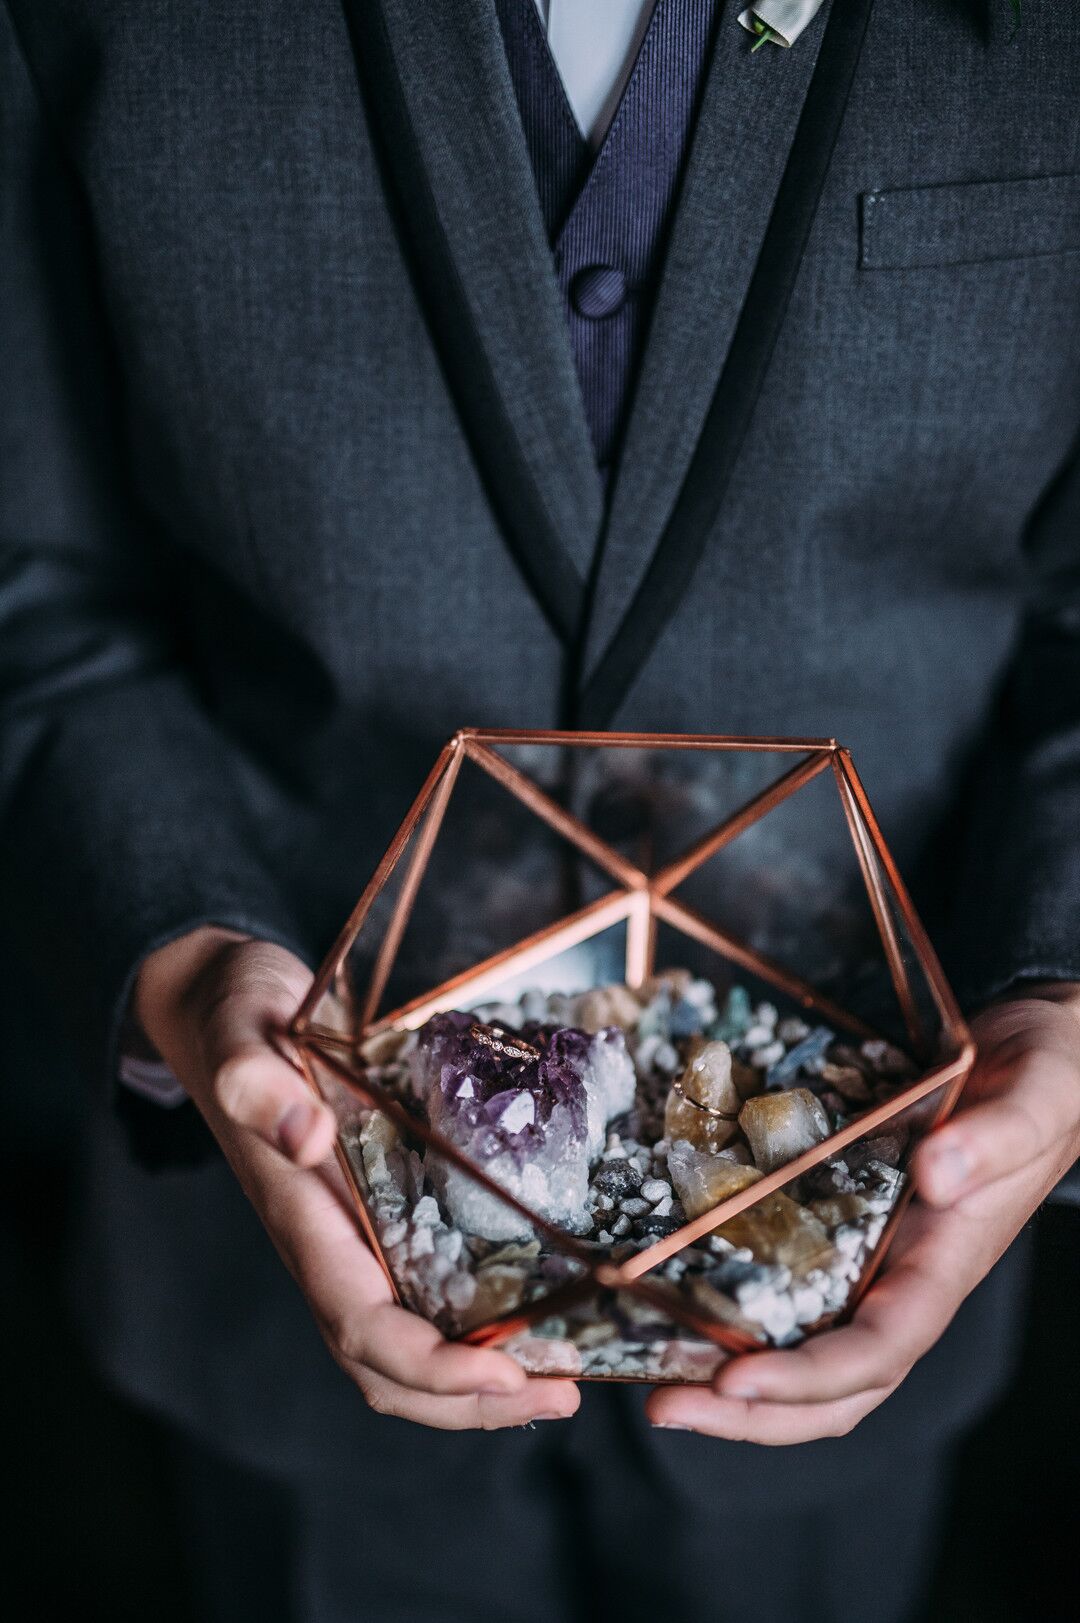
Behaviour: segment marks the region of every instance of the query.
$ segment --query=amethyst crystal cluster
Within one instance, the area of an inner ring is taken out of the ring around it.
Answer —
[[[621,1031],[611,1027],[592,1035],[572,1028],[551,1028],[534,1021],[515,1029],[482,1024],[471,1014],[454,1011],[434,1016],[421,1031],[408,1059],[412,1088],[433,1126],[509,1193],[538,1214],[574,1233],[587,1232],[592,1225],[586,1210],[590,1165],[603,1149],[607,1122],[633,1105],[636,1075]],[[492,1241],[530,1237],[528,1221],[462,1171],[435,1157],[429,1157],[431,1179],[451,1219],[466,1232]]]

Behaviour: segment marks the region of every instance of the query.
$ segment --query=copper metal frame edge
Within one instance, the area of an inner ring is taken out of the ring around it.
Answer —
[[[817,750],[753,797],[734,813],[692,844],[682,854],[666,864],[650,877],[649,887],[654,895],[667,895],[714,855],[828,767],[834,758],[832,751]]]
[[[372,906],[391,874],[452,759],[463,748],[461,736],[457,734],[441,751],[394,837],[364,889],[346,923],[315,977],[290,1026],[293,1035],[301,1034],[333,982],[338,968],[353,944]]]
[[[908,891],[885,840],[868,796],[848,750],[837,749],[838,765],[855,798],[879,861],[884,869],[917,956],[944,1025],[960,1043],[971,1042],[970,1029],[957,1003],[934,948],[916,911]]]
[[[401,1305],[402,1298],[392,1272],[386,1260],[376,1228],[367,1208],[363,1192],[345,1150],[339,1133],[335,1138],[334,1149],[336,1159],[351,1197],[363,1236],[387,1281],[395,1303]],[[323,1095],[306,1049],[306,1039],[298,1039],[296,1045],[298,1062],[307,1083],[317,1098],[322,1101]]]
[[[928,1047],[925,1031],[907,971],[878,866],[879,853],[871,840],[860,810],[837,756],[833,756],[833,763],[838,793],[884,952],[890,976],[910,1042],[916,1055],[926,1056]]]
[[[451,796],[467,752],[467,745],[454,750],[430,799],[411,857],[403,886],[397,898],[372,970],[360,1017],[360,1025],[365,1028],[375,1015],[410,917],[419,887],[427,868],[435,841],[442,826]]]
[[[680,734],[624,731],[618,732],[592,732],[588,731],[464,728],[456,736],[483,744],[509,746],[520,745],[555,745],[571,747],[692,749],[703,750],[736,750],[759,753],[789,751],[821,751],[834,752],[840,747],[834,738],[760,737],[747,738],[736,735]]]

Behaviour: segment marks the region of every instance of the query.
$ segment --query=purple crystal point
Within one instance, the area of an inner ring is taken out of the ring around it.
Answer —
[[[409,1061],[414,1092],[426,1106],[430,1123],[504,1188],[542,1216],[571,1230],[585,1231],[590,1223],[585,1209],[589,1163],[602,1148],[607,1120],[633,1103],[634,1074],[621,1032],[610,1029],[593,1036],[572,1028],[553,1028],[531,1023],[519,1029],[483,1025],[471,1014],[453,1011],[434,1016],[420,1030]],[[429,1170],[452,1218],[467,1232],[497,1241],[528,1234],[528,1225],[510,1208],[466,1175],[429,1154]]]

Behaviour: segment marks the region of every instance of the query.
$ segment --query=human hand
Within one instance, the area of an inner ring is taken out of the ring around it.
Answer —
[[[449,1343],[426,1320],[396,1305],[381,1268],[360,1234],[343,1177],[330,1154],[336,1134],[335,1118],[275,1044],[311,983],[310,972],[285,949],[205,927],[149,955],[136,984],[134,1012],[144,1032],[184,1086],[206,1120],[309,1306],[333,1357],[375,1410],[441,1429],[493,1429],[572,1414],[580,1402],[576,1387],[565,1381],[530,1379],[507,1354]]]
[[[973,1024],[980,1055],[956,1113],[917,1148],[911,1170],[918,1195],[901,1220],[883,1269],[848,1325],[811,1339],[795,1349],[750,1354],[726,1362],[710,1387],[671,1387],[654,1390],[646,1404],[653,1424],[776,1446],[845,1434],[893,1392],[944,1331],[964,1299],[991,1268],[1080,1153],[1080,987],[1047,985],[986,1009]]]

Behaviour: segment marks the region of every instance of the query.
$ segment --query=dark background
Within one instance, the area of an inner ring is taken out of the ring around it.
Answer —
[[[48,1000],[19,973],[9,954],[3,962],[3,1131],[0,1135],[0,1251],[6,1284],[5,1376],[0,1388],[6,1486],[12,1509],[3,1518],[5,1612],[40,1623],[76,1619],[83,1623],[201,1623],[188,1583],[171,1486],[171,1438],[160,1422],[129,1407],[100,1382],[73,1334],[65,1304],[65,1260],[74,1237],[81,1119],[80,1090],[67,1063]],[[1034,1220],[1035,1258],[1021,1359],[1012,1389],[968,1438],[955,1465],[934,1579],[921,1614],[922,1623],[1053,1623],[1078,1616],[1076,1566],[1080,1523],[1080,1206],[1048,1205]],[[851,1623],[873,1618],[873,1601],[861,1573],[853,1584]],[[25,1610],[7,1611],[11,1595],[26,1595]]]

